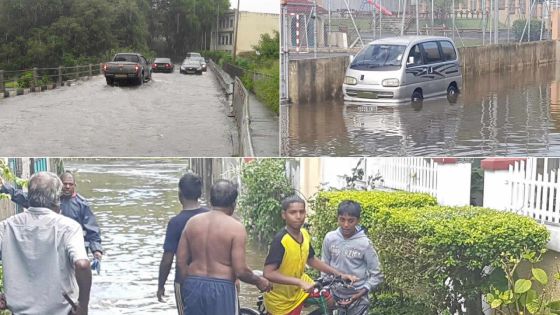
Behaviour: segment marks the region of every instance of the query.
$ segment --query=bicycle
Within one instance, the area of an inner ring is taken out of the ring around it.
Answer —
[[[340,276],[328,276],[323,278],[319,278],[315,280],[314,291],[305,302],[306,307],[315,305],[319,307],[313,311],[308,315],[340,315],[353,314],[366,315],[368,311],[369,305],[362,300],[357,300],[349,303],[351,296],[357,292],[355,287],[342,280]],[[257,299],[257,309],[245,308],[240,308],[240,315],[268,315],[264,305],[264,298],[261,294]],[[334,302],[335,308],[332,313],[329,313],[328,301],[332,299]]]

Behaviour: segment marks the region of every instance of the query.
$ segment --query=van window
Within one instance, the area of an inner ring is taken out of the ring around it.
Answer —
[[[436,42],[427,42],[421,44],[423,48],[424,52],[424,60],[427,64],[440,62],[443,60],[442,59],[440,55],[439,48]]]
[[[447,61],[452,60],[456,60],[456,52],[454,46],[448,41],[440,41],[440,43],[442,50],[443,56],[443,60]]]
[[[402,64],[403,54],[407,46],[400,45],[372,44],[366,47],[359,52],[354,59],[350,67],[351,69],[364,70],[383,67],[400,68]]]
[[[407,60],[407,66],[409,67],[418,66],[423,64],[423,60],[421,52],[420,47],[419,45],[416,45],[410,50],[409,57]],[[408,64],[409,59],[410,60],[410,56],[414,58],[414,63],[410,64]]]

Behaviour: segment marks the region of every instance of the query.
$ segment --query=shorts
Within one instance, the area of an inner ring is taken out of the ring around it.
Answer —
[[[184,315],[222,315],[227,314],[238,315],[238,308],[239,310],[234,282],[224,279],[195,276],[189,276],[183,281],[182,292],[182,297],[184,309]]]

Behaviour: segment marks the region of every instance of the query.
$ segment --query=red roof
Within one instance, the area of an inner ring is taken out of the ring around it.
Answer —
[[[288,13],[293,13],[310,14],[313,8],[313,1],[311,0],[286,0],[287,4],[286,4],[288,11]],[[328,14],[328,11],[324,8],[319,5],[318,4],[316,8],[317,14]]]

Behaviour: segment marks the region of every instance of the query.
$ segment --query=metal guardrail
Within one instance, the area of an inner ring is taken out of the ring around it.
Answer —
[[[18,85],[18,81],[23,80],[29,80],[30,88],[34,91],[37,87],[40,90],[46,89],[46,86],[53,85],[62,86],[64,81],[74,80],[83,77],[91,77],[102,73],[101,64],[99,65],[88,64],[69,67],[64,67],[62,66],[50,68],[35,68],[23,70],[10,71],[0,70],[0,93],[10,90],[16,90],[21,87]],[[28,78],[24,77],[30,72],[32,77]]]
[[[249,101],[248,92],[238,77],[236,77],[234,81],[233,96],[233,110],[235,114],[240,141],[239,142],[239,151],[242,156],[254,156],[254,151],[250,129],[250,124]]]
[[[230,76],[226,73],[218,66],[211,60],[209,60],[208,65],[214,73],[215,73],[219,83],[225,91],[227,95],[229,95],[233,94],[233,81]]]

